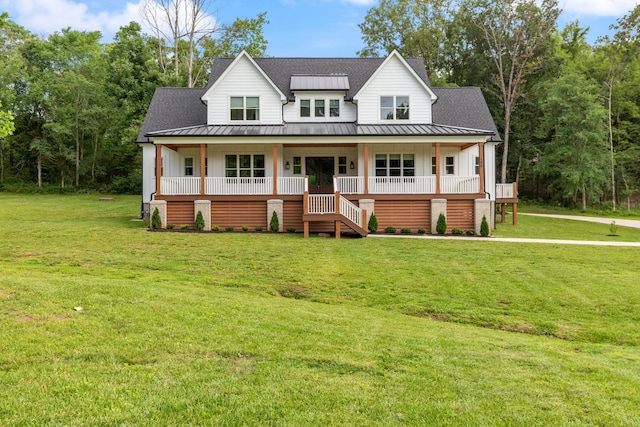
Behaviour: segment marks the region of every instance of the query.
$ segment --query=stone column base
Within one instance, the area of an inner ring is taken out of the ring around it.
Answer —
[[[364,224],[364,228],[368,230],[369,219],[370,221],[371,216],[375,211],[375,200],[371,199],[360,199],[358,202],[360,208],[367,211],[366,212],[367,216],[366,217],[366,223]]]
[[[438,219],[440,214],[444,214],[446,219],[447,213],[447,199],[433,199],[431,202],[431,225],[430,234],[437,234],[436,228]]]
[[[474,202],[474,226],[476,234],[480,235],[481,224],[483,216],[486,217],[486,220],[489,225],[490,235],[491,233],[492,205],[491,200],[487,199],[476,199]]]
[[[161,221],[161,228],[165,230],[167,223],[167,202],[164,200],[152,200],[150,203],[150,210],[149,225],[151,228],[151,223],[154,211],[157,207],[160,217]]]
[[[278,218],[279,228],[278,232],[283,232],[284,230],[283,202],[282,200],[277,199],[267,200],[267,230],[271,231],[270,230],[270,225],[271,219],[273,215],[273,212],[276,212]]]
[[[212,225],[211,224],[211,200],[196,200],[194,203],[194,221],[199,211],[201,212],[204,220],[204,230],[208,231],[211,230]]]

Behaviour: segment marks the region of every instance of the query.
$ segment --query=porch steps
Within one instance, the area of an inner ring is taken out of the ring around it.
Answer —
[[[311,195],[305,190],[304,197],[303,211],[304,233],[305,239],[309,234],[309,222],[333,222],[335,225],[335,234],[338,239],[341,234],[341,225],[343,224],[364,238],[368,233],[366,222],[367,217],[366,212],[354,204],[343,196],[337,191],[333,194]]]
[[[362,237],[366,237],[368,234],[368,230],[360,226],[344,215],[337,213],[322,213],[312,214],[303,214],[303,223],[318,222],[332,222],[336,223],[336,237],[339,237],[339,233],[343,230],[337,224],[341,223]]]

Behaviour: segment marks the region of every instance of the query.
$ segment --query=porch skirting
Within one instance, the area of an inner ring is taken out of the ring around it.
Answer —
[[[414,233],[423,228],[428,233],[435,233],[434,226],[440,211],[446,212],[448,234],[454,227],[465,231],[477,228],[477,217],[486,213],[486,203],[477,203],[478,199],[438,199],[434,200],[421,197],[385,198],[376,198],[362,199],[363,205],[367,211],[373,210],[377,218],[379,226],[378,232],[383,232],[386,227],[394,227],[399,231],[407,226]],[[277,209],[281,232],[293,229],[301,233],[304,227],[303,218],[303,198],[289,196],[281,199],[249,200],[244,198],[240,200],[232,200],[228,198],[210,201],[210,217],[208,223],[212,226],[217,226],[223,231],[228,227],[232,227],[239,232],[244,225],[253,231],[256,226],[268,231],[270,218],[275,202],[283,208]],[[163,228],[170,224],[177,228],[184,225],[194,228],[196,208],[195,200],[169,200],[166,202],[166,223],[163,222]],[[310,223],[310,232],[334,232],[334,221],[315,221]],[[355,196],[349,198],[355,205],[360,205],[360,200]],[[347,233],[352,232],[347,226],[343,226],[342,231]]]

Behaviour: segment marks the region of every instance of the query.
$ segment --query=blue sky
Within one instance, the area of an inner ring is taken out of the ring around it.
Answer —
[[[270,23],[264,29],[265,38],[269,41],[267,52],[269,56],[318,57],[350,57],[363,47],[358,24],[363,21],[367,11],[378,4],[378,0],[210,0],[212,14],[223,24],[229,24],[239,17],[244,18],[254,17],[265,10]],[[69,26],[79,30],[101,30],[106,41],[110,39],[119,27],[133,20],[141,22],[139,12],[140,0],[0,0],[0,10],[9,12],[11,19],[36,34],[45,35]],[[640,0],[560,0],[564,11],[559,24],[578,19],[582,25],[591,27],[589,39],[592,43],[596,37],[606,34],[609,26],[633,8]]]

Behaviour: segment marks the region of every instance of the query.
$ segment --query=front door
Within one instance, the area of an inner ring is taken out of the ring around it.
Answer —
[[[306,174],[309,178],[309,193],[316,194],[329,194],[334,192],[333,186],[334,164],[334,157],[306,157]]]

